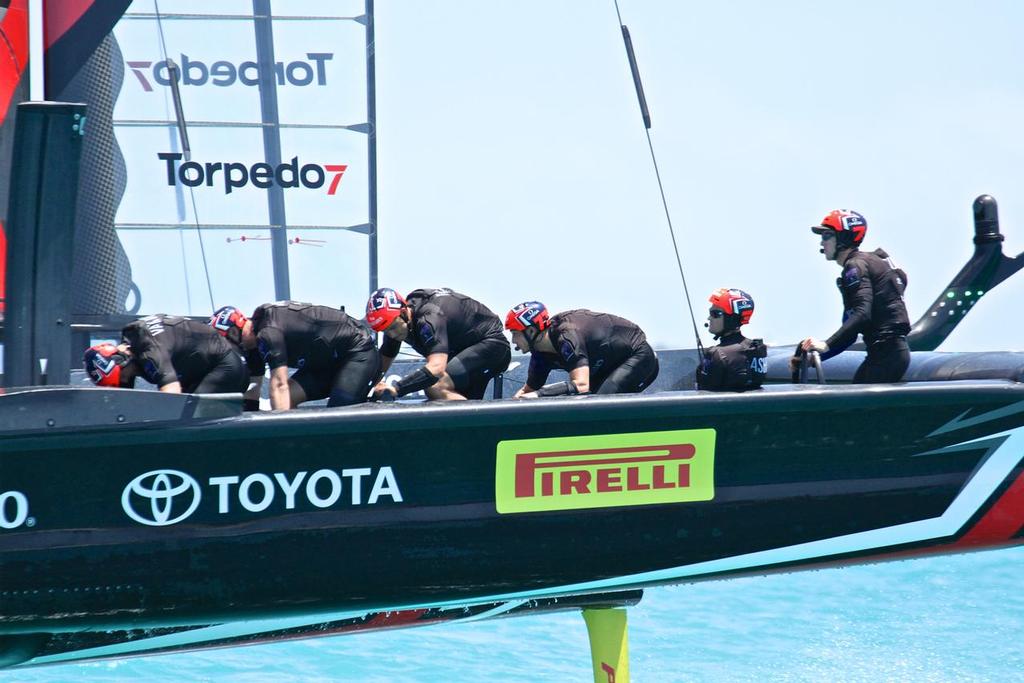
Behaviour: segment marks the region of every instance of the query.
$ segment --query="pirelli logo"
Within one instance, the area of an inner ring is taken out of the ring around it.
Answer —
[[[497,446],[496,467],[496,508],[500,514],[703,501],[714,499],[714,463],[715,429],[703,429],[501,441]]]

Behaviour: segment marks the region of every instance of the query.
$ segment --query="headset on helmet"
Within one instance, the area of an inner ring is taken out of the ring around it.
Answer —
[[[857,212],[844,209],[838,209],[832,211],[823,218],[820,225],[810,227],[815,234],[834,233],[840,247],[855,247],[860,245],[867,233],[867,222],[863,215]]]
[[[223,336],[235,343],[241,343],[241,337],[242,331],[248,319],[239,308],[231,306],[224,306],[215,311],[207,323]]]
[[[523,331],[529,326],[534,326],[540,331],[546,330],[550,323],[549,312],[543,303],[536,301],[527,301],[514,306],[507,314],[505,322],[505,328],[511,331]]]
[[[120,352],[115,344],[107,343],[102,343],[93,346],[86,350],[83,357],[84,368],[93,382],[99,386],[114,387],[121,387],[121,370],[131,362],[131,358]]]
[[[387,329],[401,313],[402,309],[407,305],[406,299],[394,289],[388,288],[379,288],[370,295],[366,305],[366,321],[374,331],[381,332]]]
[[[725,316],[726,329],[736,329],[749,322],[755,309],[754,301],[751,296],[742,290],[737,289],[719,288],[713,292],[709,298],[711,305],[711,310],[721,310]]]

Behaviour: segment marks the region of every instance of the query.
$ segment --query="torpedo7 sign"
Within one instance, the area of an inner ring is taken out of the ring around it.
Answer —
[[[715,429],[696,429],[620,434],[501,441],[497,447],[495,492],[497,511],[502,514],[513,513],[706,501],[714,499],[714,465]]]
[[[211,186],[221,186],[225,194],[230,194],[235,190],[251,185],[263,189],[276,185],[283,188],[302,188],[316,189],[328,184],[326,194],[335,196],[348,164],[325,164],[309,163],[301,164],[297,156],[275,166],[264,162],[247,165],[237,162],[225,161],[200,163],[195,161],[180,162],[183,156],[180,152],[157,153],[158,158],[166,164],[166,177],[168,186],[174,186],[180,183],[188,187]]]

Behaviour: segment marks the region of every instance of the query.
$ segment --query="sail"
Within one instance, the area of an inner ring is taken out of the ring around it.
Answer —
[[[249,310],[266,301],[289,297],[333,305],[362,301],[368,288],[372,190],[370,172],[372,122],[368,115],[366,8],[362,0],[330,3],[258,0],[228,0],[214,4],[193,0],[137,0],[128,6],[109,33],[59,95],[89,104],[88,147],[84,150],[76,236],[74,313],[98,315],[163,312],[203,315],[227,303]]]
[[[6,242],[4,228],[7,212],[9,186],[8,180],[13,146],[15,107],[27,98],[28,86],[28,25],[27,0],[1,0],[0,5],[0,315],[4,312],[6,256]]]

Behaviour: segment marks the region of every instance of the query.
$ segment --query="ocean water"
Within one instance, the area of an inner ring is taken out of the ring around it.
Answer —
[[[629,614],[632,681],[1024,681],[1024,546],[1005,550],[650,589]],[[507,619],[301,641],[253,647],[1,672],[0,681],[237,681],[241,682],[314,681],[591,681],[586,629],[579,612]]]

